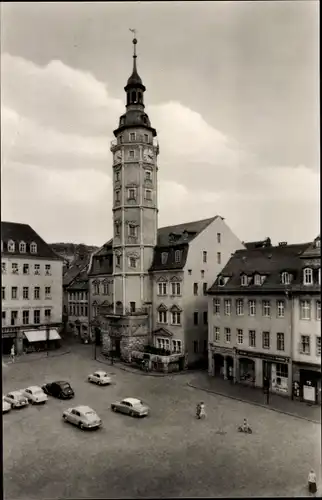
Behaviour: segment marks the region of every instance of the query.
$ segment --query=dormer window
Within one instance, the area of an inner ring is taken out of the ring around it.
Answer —
[[[37,253],[37,244],[33,242],[30,245],[30,252],[34,254]]]
[[[261,284],[261,276],[258,274],[257,273],[254,277],[254,283],[256,286],[260,286]]]
[[[26,251],[26,243],[22,241],[22,242],[19,243],[19,252],[21,253],[25,253]]]
[[[261,275],[260,278],[260,284],[262,285],[264,282],[266,278],[266,276],[265,275]]]
[[[14,252],[15,250],[15,244],[13,240],[9,240],[8,242],[7,249],[8,247],[8,252]]]
[[[281,280],[282,284],[287,285],[289,285],[291,280],[291,275],[287,272],[283,272],[281,276]]]
[[[309,268],[305,268],[303,274],[303,284],[306,285],[312,285],[313,283],[313,270]]]
[[[247,286],[248,284],[248,279],[247,275],[242,275],[241,278],[241,285],[243,286]]]
[[[181,252],[180,250],[176,250],[175,253],[175,261],[176,263],[180,263],[181,259]]]
[[[219,276],[218,281],[218,286],[224,286],[226,282],[224,277],[223,276]]]
[[[315,243],[315,248],[319,248],[321,247],[321,243],[320,238],[321,237],[316,238]]]
[[[166,252],[162,252],[161,257],[161,262],[164,266],[167,262],[168,256],[168,253]]]

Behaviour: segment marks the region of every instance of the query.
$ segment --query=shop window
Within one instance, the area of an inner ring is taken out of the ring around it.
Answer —
[[[281,363],[277,363],[276,366],[276,375],[277,377],[288,378],[288,365],[286,364]]]

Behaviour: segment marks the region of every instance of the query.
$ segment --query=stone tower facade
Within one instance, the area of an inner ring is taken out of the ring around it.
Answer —
[[[144,310],[144,304],[151,301],[152,295],[148,271],[152,263],[154,248],[157,242],[158,201],[157,194],[157,158],[159,149],[156,138],[156,130],[152,127],[148,116],[145,112],[144,97],[145,88],[137,71],[136,61],[137,57],[136,50],[137,41],[134,37],[133,42],[134,53],[133,58],[133,71],[127,82],[125,89],[126,95],[126,112],[119,118],[119,127],[113,132],[116,139],[112,141],[111,150],[113,157],[113,221],[114,225],[113,242],[113,275],[114,315],[118,311],[123,315]]]

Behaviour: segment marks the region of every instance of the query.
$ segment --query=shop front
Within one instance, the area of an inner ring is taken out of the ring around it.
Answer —
[[[307,364],[303,363],[297,363],[293,365],[293,372],[294,384],[296,383],[298,388],[297,395],[299,399],[305,402],[313,404],[321,404],[321,370],[320,366]]]
[[[43,351],[59,348],[61,338],[56,328],[49,328],[51,329],[27,330],[24,331],[24,340],[23,338],[24,349],[26,352]]]
[[[255,372],[255,362],[253,359],[244,357],[239,357],[238,363],[239,365],[239,382],[245,385],[247,385],[254,386],[255,384],[256,377]]]
[[[17,328],[13,327],[14,328],[7,327],[9,328],[2,328],[2,355],[10,355],[11,349],[14,344],[16,354],[18,352],[17,347]]]
[[[210,354],[208,358],[209,364],[208,371],[210,375],[232,381],[235,380],[236,376],[235,349],[228,348],[214,345],[215,344],[210,344]]]

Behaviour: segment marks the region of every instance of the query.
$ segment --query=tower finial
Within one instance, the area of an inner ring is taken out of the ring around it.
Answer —
[[[138,30],[134,29],[129,28],[129,29],[133,34],[133,42],[132,40],[134,47],[134,53],[133,57],[135,58],[137,57],[136,52],[136,46],[137,42],[136,35],[137,31]]]

